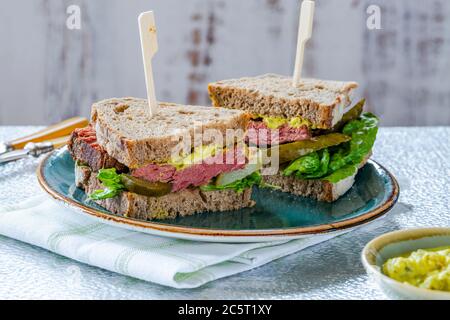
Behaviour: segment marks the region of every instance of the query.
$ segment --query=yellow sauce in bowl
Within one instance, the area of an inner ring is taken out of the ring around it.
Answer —
[[[403,283],[407,283],[416,287],[434,290],[446,291],[450,291],[450,246],[442,247],[428,249],[420,249],[406,254],[399,257],[392,258],[386,261],[383,266],[383,273],[391,278]]]

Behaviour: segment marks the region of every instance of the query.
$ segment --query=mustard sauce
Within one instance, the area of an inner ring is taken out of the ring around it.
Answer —
[[[429,249],[420,249],[406,254],[399,257],[392,258],[386,261],[383,266],[383,273],[393,279],[405,283],[421,288],[444,291],[450,291],[450,246]]]

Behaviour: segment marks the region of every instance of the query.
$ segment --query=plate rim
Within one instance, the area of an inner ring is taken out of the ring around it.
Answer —
[[[133,227],[162,232],[188,236],[215,237],[226,237],[233,238],[287,236],[303,236],[315,234],[325,234],[353,228],[363,224],[367,223],[384,215],[395,205],[399,198],[400,190],[397,180],[389,171],[375,160],[369,159],[368,162],[372,162],[386,172],[392,183],[392,191],[384,203],[362,215],[334,223],[324,224],[307,227],[294,227],[279,229],[241,230],[233,230],[211,229],[195,227],[187,227],[177,226],[151,221],[140,220],[126,217],[110,213],[105,213],[98,210],[79,203],[58,192],[51,187],[47,181],[44,174],[44,168],[50,158],[58,152],[65,151],[69,151],[65,147],[56,149],[49,153],[40,161],[36,170],[37,178],[39,184],[43,190],[56,200],[61,201],[70,206],[76,207],[80,211],[91,216],[105,220],[110,223],[112,222],[129,227]]]

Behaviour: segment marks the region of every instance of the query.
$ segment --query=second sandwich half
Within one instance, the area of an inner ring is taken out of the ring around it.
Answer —
[[[351,96],[358,83],[312,79],[303,79],[295,88],[292,84],[292,78],[274,74],[268,74],[260,76],[218,81],[209,85],[209,93],[214,106],[242,110],[252,114],[247,139],[248,145],[256,145],[264,149],[279,148],[279,166],[277,174],[263,176],[265,182],[285,192],[329,202],[335,201],[349,190],[354,183],[357,172],[367,161],[371,154],[378,130],[378,118],[369,112],[363,113],[364,100],[353,105]]]

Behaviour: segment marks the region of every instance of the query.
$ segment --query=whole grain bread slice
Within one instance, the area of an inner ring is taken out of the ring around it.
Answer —
[[[213,106],[244,110],[253,114],[288,118],[301,117],[309,121],[319,129],[330,129],[341,119],[346,107],[351,104],[351,92],[358,86],[356,82],[347,82],[310,79],[302,79],[297,87],[292,87],[292,78],[274,74],[266,74],[261,76],[219,81],[208,85],[208,90]]]
[[[252,189],[250,188],[238,193],[233,190],[202,191],[198,188],[194,189],[189,189],[159,197],[150,197],[130,192],[123,191],[118,197],[96,201],[95,202],[109,211],[115,214],[137,219],[145,220],[162,219],[170,219],[179,216],[186,216],[208,211],[210,212],[231,211],[253,206],[255,202],[251,200]],[[88,195],[95,190],[103,188],[100,182],[96,177],[96,173],[92,172],[86,167],[81,167],[75,166],[76,185],[85,190]]]
[[[210,129],[222,136],[222,143],[230,144],[244,139],[249,116],[243,111],[220,108],[180,105],[168,103],[159,103],[159,110],[157,114],[150,118],[147,112],[147,100],[134,98],[114,98],[95,103],[92,107],[91,119],[97,135],[98,143],[106,150],[109,155],[130,168],[137,168],[150,163],[165,163],[170,159],[174,148],[182,143],[195,147],[212,143],[219,143],[214,135],[199,135]],[[227,139],[227,133],[230,137],[234,135],[234,139]]]

